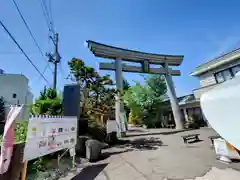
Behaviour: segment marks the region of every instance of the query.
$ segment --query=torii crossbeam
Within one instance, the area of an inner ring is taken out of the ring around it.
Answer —
[[[173,70],[168,66],[178,66],[182,63],[184,56],[178,55],[176,56],[172,55],[168,55],[148,53],[115,47],[88,40],[87,42],[89,50],[95,55],[93,56],[109,59],[114,59],[116,63],[100,63],[100,69],[105,70],[110,70],[115,71],[116,77],[116,82],[117,88],[121,93],[123,86],[123,78],[122,73],[123,71],[128,72],[144,73],[153,74],[162,74],[165,76],[167,88],[176,125],[176,129],[183,129],[183,122],[179,107],[177,100],[175,89],[173,86],[173,84],[171,76],[180,76],[180,70]],[[124,112],[124,108],[123,103],[120,97],[120,92],[117,97],[116,106],[116,121],[118,125],[119,129],[118,130],[118,134],[121,135],[125,131],[123,122],[121,119],[122,115]],[[141,65],[140,67],[136,66],[132,66],[123,64],[122,61],[127,61],[131,62],[140,63]],[[160,65],[163,67],[157,68],[150,68],[150,64]]]

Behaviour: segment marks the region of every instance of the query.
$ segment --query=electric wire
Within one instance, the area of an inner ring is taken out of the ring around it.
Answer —
[[[49,31],[51,31],[52,30],[49,17],[48,13],[43,1],[41,0],[39,0],[41,5],[41,7],[45,21]]]
[[[32,32],[25,19],[18,6],[15,0],[13,0],[13,2],[21,18],[24,23],[24,24],[26,27],[28,31],[34,42],[34,43],[42,56],[44,60],[48,63],[48,62],[45,58],[44,54],[36,40]],[[53,72],[51,68],[50,67],[50,66],[47,67]]]
[[[50,83],[49,82],[45,77],[40,71],[37,67],[25,52],[17,41],[9,31],[7,27],[5,26],[1,20],[0,19],[0,23],[2,27],[3,27],[5,31],[14,42],[20,50],[24,55],[26,58],[35,69],[45,81],[50,87]]]

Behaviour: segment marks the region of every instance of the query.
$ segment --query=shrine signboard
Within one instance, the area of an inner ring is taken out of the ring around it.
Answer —
[[[57,116],[32,116],[29,120],[27,136],[26,145],[25,145],[23,162],[27,161],[59,151],[65,149],[71,149],[75,147],[77,142],[77,117]]]

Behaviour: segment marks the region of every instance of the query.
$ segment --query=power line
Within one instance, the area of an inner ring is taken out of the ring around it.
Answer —
[[[45,77],[36,66],[33,62],[28,56],[25,52],[21,47],[14,37],[13,36],[9,31],[6,26],[5,26],[1,20],[0,19],[0,23],[2,27],[3,27],[6,32],[18,47],[27,59],[35,69],[46,82],[50,87],[50,84],[46,78]]]
[[[42,3],[46,13],[49,23],[51,22],[51,17],[50,16],[49,9],[48,8],[45,0],[42,0]]]
[[[47,0],[49,1],[49,17],[51,22],[49,23],[51,23],[51,27],[54,32],[54,25],[53,18],[52,5],[52,1],[51,0]]]
[[[46,1],[47,0],[41,0],[42,8],[45,13],[46,17],[47,20],[50,28],[49,30],[54,33],[53,22],[52,16],[52,12],[51,1],[49,0],[49,4],[48,2],[49,7],[47,6]]]
[[[59,66],[59,68],[61,73],[64,78],[66,78],[65,74],[62,67],[62,63],[60,61]]]
[[[44,74],[50,64],[50,62],[48,62],[48,63],[45,67],[42,74]],[[42,77],[40,77],[35,81],[39,82],[39,79]],[[32,82],[32,84],[33,84],[33,83]],[[34,82],[34,84],[35,84],[35,83]]]
[[[49,32],[49,34],[50,39],[53,43],[55,46],[55,43],[53,39],[51,38],[52,34],[50,34],[51,33],[55,34],[53,25],[52,14],[52,10],[50,0],[49,2],[49,6],[50,12],[49,14],[48,9],[45,1],[43,0],[39,0],[43,14],[44,18],[48,28]]]
[[[48,67],[49,69],[49,61],[48,63],[45,67],[43,71],[43,75],[47,69]]]
[[[48,28],[50,31],[52,30],[49,18],[47,10],[45,4],[44,6],[44,2],[41,0],[39,0],[41,5],[41,10],[42,8],[44,18]]]
[[[0,51],[0,55],[22,55],[22,53],[21,52],[7,51]],[[37,54],[40,52],[36,52],[32,51],[33,52],[25,52],[28,54]]]
[[[47,5],[46,0],[41,0],[42,4],[42,8],[45,13],[48,20],[48,22],[50,29],[49,28],[50,32],[55,33],[54,30],[54,26],[52,14],[52,5],[51,0],[47,0],[49,1],[48,6]]]
[[[36,46],[43,58],[43,60],[44,58],[46,62],[48,62],[45,58],[45,57],[41,49],[34,36],[33,35],[33,34],[25,19],[22,14],[15,0],[13,0],[13,2],[19,14],[25,25],[33,40]],[[48,65],[48,67],[52,72],[52,70]]]
[[[49,7],[47,7],[46,0],[40,0],[41,5],[42,9],[42,10],[44,14],[45,19],[49,28],[49,31],[54,34],[49,36],[53,43],[55,48],[55,50],[54,54],[52,53],[47,53],[47,55],[49,58],[49,62],[53,63],[54,67],[53,78],[53,89],[56,89],[57,83],[57,70],[58,66],[57,65],[60,61],[61,58],[59,54],[58,46],[59,40],[59,36],[57,32],[56,34],[53,27],[52,10],[51,4],[50,0],[49,1]]]

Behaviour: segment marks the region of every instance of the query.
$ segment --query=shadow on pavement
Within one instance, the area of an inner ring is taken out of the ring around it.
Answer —
[[[83,169],[78,175],[71,179],[72,180],[94,180],[98,175],[108,164],[106,162],[105,164],[101,164],[88,166]]]
[[[145,137],[141,138],[139,138],[131,140],[122,140],[118,141],[121,143],[118,145],[116,145],[116,147],[123,148],[129,148],[143,151],[144,150],[155,150],[159,148],[161,146],[167,146],[162,144],[164,143],[160,140],[161,139],[154,137],[143,138]]]
[[[146,130],[138,129],[129,129],[126,131],[131,132],[148,132]]]
[[[120,151],[108,152],[103,152],[101,155],[100,159],[98,160],[104,160],[110,157],[110,156],[119,154],[127,152],[133,151],[133,149],[128,149]]]
[[[204,141],[202,140],[196,140],[188,142],[188,144],[192,144]]]
[[[184,129],[180,130],[171,130],[164,132],[149,132],[145,133],[133,134],[127,134],[126,137],[130,137],[141,136],[158,135],[168,135],[175,134],[183,132],[195,130],[196,129]]]

